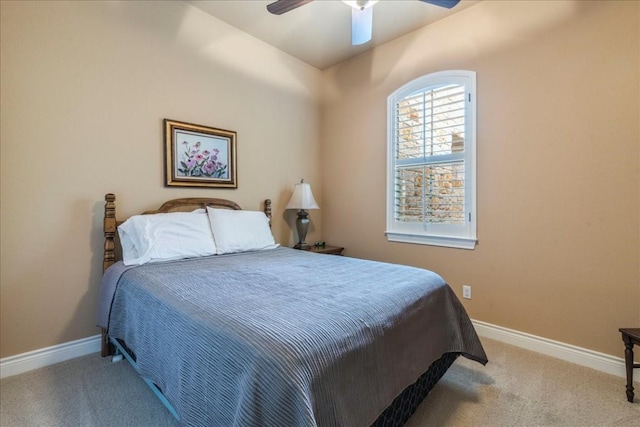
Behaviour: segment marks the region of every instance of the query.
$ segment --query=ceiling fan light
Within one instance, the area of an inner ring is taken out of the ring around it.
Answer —
[[[372,14],[373,10],[371,7],[366,9],[351,9],[352,17],[352,45],[360,45],[366,43],[372,39],[372,25],[373,19]]]
[[[343,3],[355,9],[359,10],[363,10],[372,6],[380,0],[342,0]]]

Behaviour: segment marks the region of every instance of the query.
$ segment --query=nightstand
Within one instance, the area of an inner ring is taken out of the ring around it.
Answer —
[[[310,245],[307,247],[300,250],[305,250],[311,252],[323,254],[341,255],[345,247],[331,246],[332,245],[318,246]]]

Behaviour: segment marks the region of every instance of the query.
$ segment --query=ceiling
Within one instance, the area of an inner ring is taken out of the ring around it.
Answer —
[[[363,45],[351,46],[351,8],[338,0],[317,0],[281,15],[273,15],[267,11],[266,5],[274,1],[248,0],[223,1],[215,0],[186,0],[193,6],[307,63],[319,69],[325,69],[377,46],[413,31],[473,5],[481,0],[463,0],[451,10],[415,0],[383,0],[373,6],[373,36],[371,41]]]

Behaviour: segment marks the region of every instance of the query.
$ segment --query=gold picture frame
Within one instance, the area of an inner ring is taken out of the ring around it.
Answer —
[[[236,132],[200,125],[164,119],[165,161],[165,186],[194,187],[237,188],[236,140],[237,136]]]

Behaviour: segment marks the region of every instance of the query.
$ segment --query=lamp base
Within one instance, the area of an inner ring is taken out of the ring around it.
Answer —
[[[302,209],[297,212],[296,226],[298,234],[299,242],[293,248],[299,249],[308,248],[309,246],[305,241],[309,223],[310,222],[308,218],[308,212]]]

